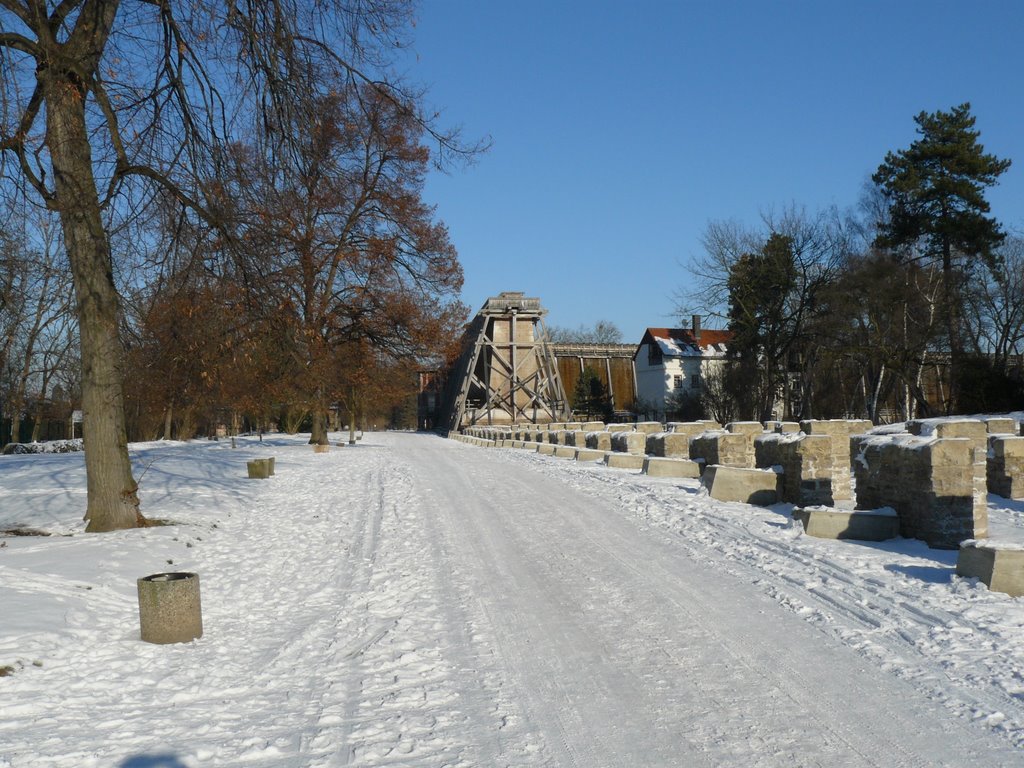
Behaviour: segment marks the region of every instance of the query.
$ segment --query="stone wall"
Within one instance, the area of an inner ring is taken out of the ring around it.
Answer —
[[[987,513],[985,479],[985,453],[975,437],[946,435],[973,431],[971,427],[958,426],[963,422],[946,422],[943,426],[926,430],[924,435],[903,434],[870,436],[858,439],[859,452],[854,461],[857,507],[861,509],[892,507],[899,515],[901,536],[923,539],[930,547],[955,550],[963,540],[987,537]]]

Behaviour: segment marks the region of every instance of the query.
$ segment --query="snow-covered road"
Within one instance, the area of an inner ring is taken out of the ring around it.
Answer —
[[[0,664],[14,671],[0,680],[0,766],[107,766],[173,768],[213,765],[290,766],[847,766],[1016,765],[1024,763],[1024,605],[950,575],[954,556],[905,541],[879,545],[817,541],[801,535],[782,512],[710,501],[692,481],[668,481],[511,450],[485,450],[427,435],[377,433],[354,446],[318,455],[296,438],[229,449],[225,443],[149,444],[137,448],[147,514],[183,525],[95,536],[79,533],[81,456],[16,457],[0,460],[0,530],[20,521],[75,536],[6,538],[0,553]],[[139,642],[134,578],[163,570],[200,572],[205,636],[189,646],[153,646]],[[273,452],[278,472],[269,482],[244,480],[244,460]],[[1000,525],[1016,526],[1021,509],[997,509]]]

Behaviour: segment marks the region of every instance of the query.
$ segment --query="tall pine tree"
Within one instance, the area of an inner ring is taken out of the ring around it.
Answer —
[[[964,283],[977,266],[984,265],[993,270],[997,265],[996,248],[1006,236],[998,221],[989,215],[990,207],[983,194],[1010,167],[1011,161],[984,152],[968,102],[948,111],[922,112],[915,117],[919,138],[906,149],[888,153],[872,179],[882,189],[888,204],[889,219],[880,223],[875,245],[893,250],[899,256],[941,266],[943,286],[943,308],[950,355],[950,396],[946,411],[953,412],[957,407],[959,381],[964,353],[962,328]]]

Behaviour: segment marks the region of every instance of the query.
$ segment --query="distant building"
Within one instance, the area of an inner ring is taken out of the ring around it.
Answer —
[[[673,403],[685,396],[696,398],[700,396],[706,377],[722,363],[726,356],[727,344],[733,335],[730,331],[701,329],[700,316],[693,315],[691,328],[647,328],[634,356],[638,407],[647,410],[648,418],[664,420]]]

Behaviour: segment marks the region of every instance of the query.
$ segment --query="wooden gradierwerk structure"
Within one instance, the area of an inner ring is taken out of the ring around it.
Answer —
[[[440,421],[452,431],[475,425],[560,422],[569,418],[570,410],[543,319],[546,313],[538,298],[527,298],[520,292],[502,292],[496,297],[489,298],[470,325],[464,337],[462,355],[447,381],[445,417]]]

